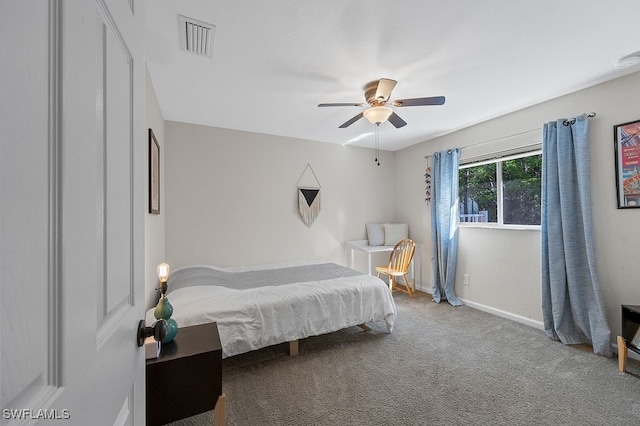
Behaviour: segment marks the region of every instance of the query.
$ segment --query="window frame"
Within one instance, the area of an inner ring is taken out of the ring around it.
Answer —
[[[502,163],[505,161],[533,156],[542,155],[542,148],[536,149],[514,154],[482,160],[466,162],[459,165],[458,169],[461,170],[468,168],[489,164],[496,163],[496,175],[497,197],[496,203],[497,209],[497,222],[460,222],[458,217],[458,226],[463,227],[477,228],[508,229],[515,230],[519,229],[526,230],[540,230],[541,225],[505,224],[503,215],[504,201],[502,171]],[[460,198],[458,189],[458,199]]]

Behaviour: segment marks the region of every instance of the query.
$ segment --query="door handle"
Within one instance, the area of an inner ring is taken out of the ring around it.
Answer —
[[[168,332],[169,327],[167,321],[163,319],[158,320],[153,326],[147,327],[144,319],[139,321],[137,333],[137,339],[138,347],[143,346],[146,338],[153,336],[156,341],[162,341],[166,336]]]

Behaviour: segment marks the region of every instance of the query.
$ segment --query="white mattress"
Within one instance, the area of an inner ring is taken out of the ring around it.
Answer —
[[[173,317],[181,328],[204,323],[217,322],[223,350],[223,358],[276,344],[331,332],[368,322],[385,321],[387,330],[392,331],[397,312],[387,284],[377,278],[332,263],[322,262],[302,262],[241,268],[221,268],[209,266],[190,267],[175,271],[169,278],[167,296],[174,309]],[[147,313],[146,319],[148,324],[155,322],[152,308]],[[297,281],[298,276],[315,277],[305,281]],[[249,288],[248,282],[255,283],[259,287]],[[326,266],[328,278],[324,278],[323,270]],[[308,268],[300,268],[305,265],[315,265]],[[306,272],[310,268],[314,268],[314,272]]]

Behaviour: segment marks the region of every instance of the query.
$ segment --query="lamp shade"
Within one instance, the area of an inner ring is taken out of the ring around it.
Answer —
[[[375,106],[369,108],[362,113],[372,124],[378,124],[386,121],[393,112],[392,108],[385,106]]]
[[[162,282],[163,283],[167,281],[170,272],[170,268],[169,264],[165,263],[160,263],[157,267],[158,276],[161,283]]]

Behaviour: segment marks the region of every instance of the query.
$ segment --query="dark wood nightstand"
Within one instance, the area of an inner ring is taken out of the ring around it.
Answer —
[[[225,396],[222,392],[222,350],[218,330],[216,323],[206,324],[180,328],[174,341],[168,344],[163,344],[159,358],[146,360],[146,417],[147,425],[161,425],[208,411],[213,409],[215,426],[224,426],[226,405]]]

